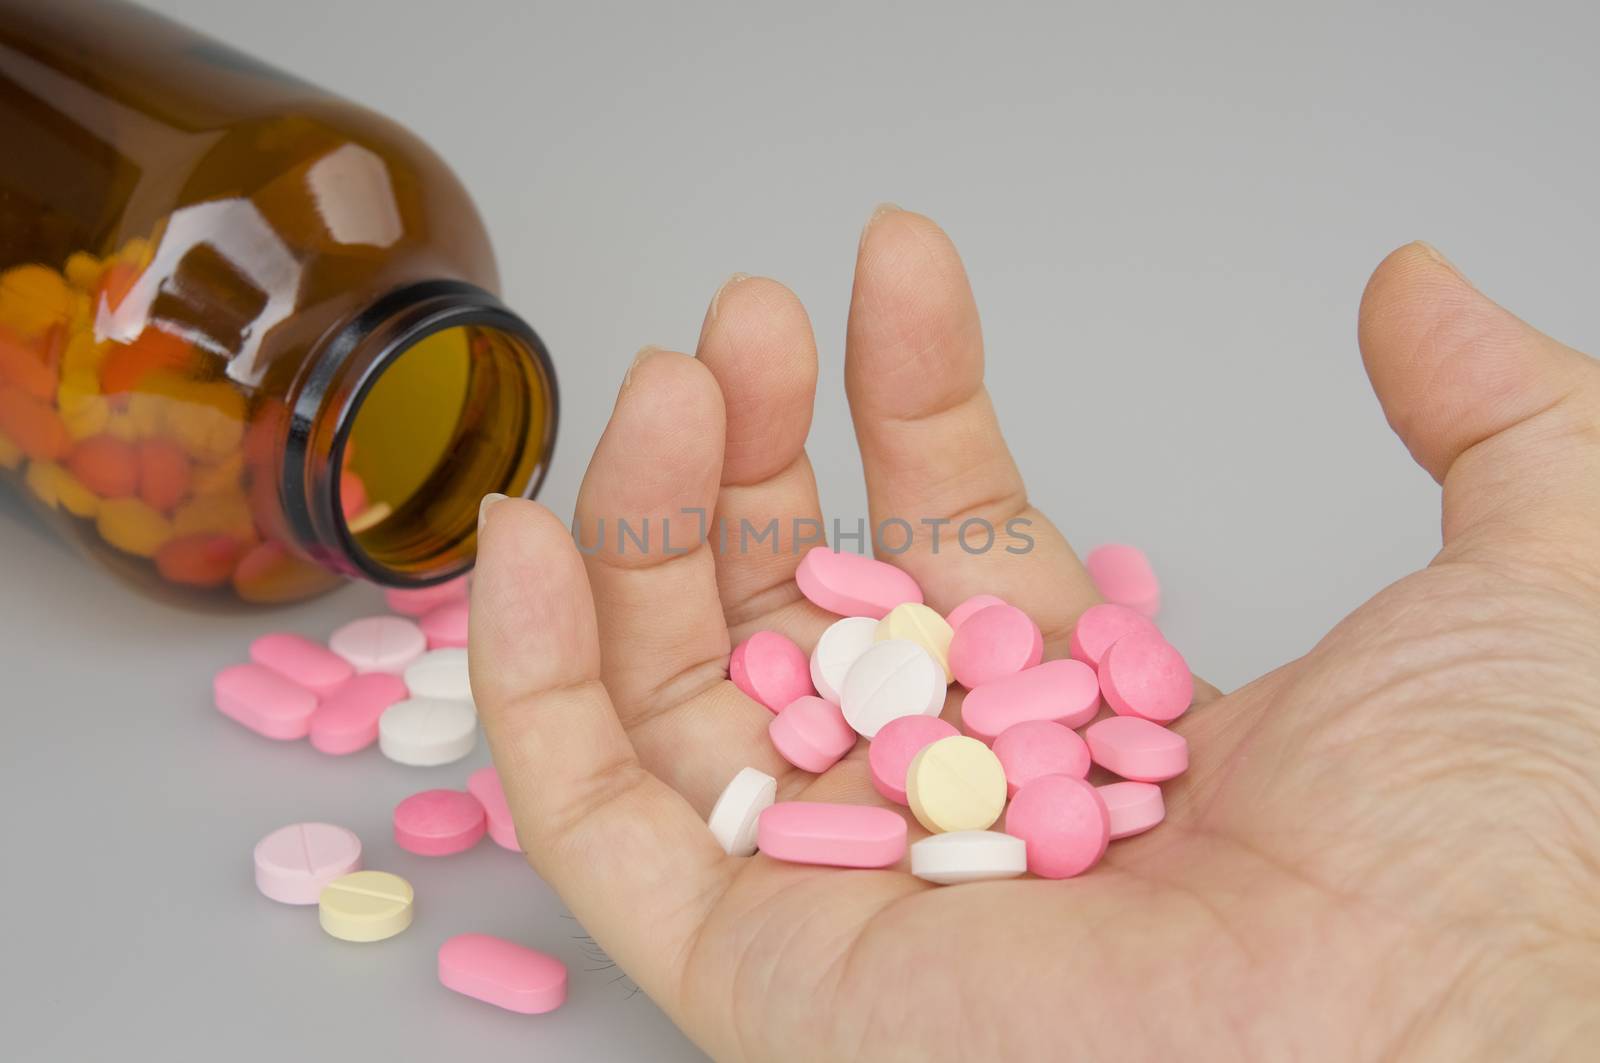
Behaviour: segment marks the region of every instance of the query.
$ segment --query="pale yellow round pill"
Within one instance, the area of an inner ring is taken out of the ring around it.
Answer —
[[[947,684],[953,680],[948,661],[949,647],[954,633],[950,625],[936,610],[920,603],[903,603],[894,607],[880,620],[874,635],[875,642],[893,639],[911,641],[924,648],[944,670]]]
[[[414,894],[412,887],[405,879],[388,872],[364,870],[342,876],[324,886],[318,901],[319,921],[325,932],[338,939],[354,942],[373,942],[389,938],[407,929],[412,923]]]
[[[1004,770],[998,758],[983,742],[967,736],[951,736],[927,745],[912,761],[907,774],[906,792],[911,810],[921,824],[933,833],[986,830],[998,819],[1005,806],[1007,786]]]

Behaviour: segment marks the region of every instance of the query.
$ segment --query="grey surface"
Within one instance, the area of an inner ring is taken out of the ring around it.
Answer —
[[[823,387],[811,440],[828,512],[853,522],[865,506],[838,376],[856,231],[875,201],[888,198],[936,216],[962,246],[986,321],[990,385],[1035,499],[1081,547],[1120,538],[1146,546],[1166,583],[1166,629],[1201,673],[1230,688],[1309,648],[1334,620],[1437,548],[1436,490],[1389,433],[1362,374],[1353,329],[1362,282],[1387,250],[1418,235],[1433,240],[1490,293],[1573,345],[1600,350],[1594,307],[1596,232],[1593,9],[1454,3],[1432,14],[1391,5],[950,6],[560,5],[461,0],[444,5],[361,0],[161,0],[156,7],[409,124],[455,163],[495,231],[509,301],[532,319],[554,350],[566,399],[559,458],[544,498],[566,514],[625,365],[640,344],[692,345],[710,293],[734,269],[780,277],[808,303],[823,351]],[[0,503],[0,660],[7,729],[0,746],[0,1056],[26,1059],[511,1058],[664,1060],[696,1056],[647,1000],[588,965],[560,902],[513,856],[488,846],[446,862],[399,854],[388,839],[388,809],[408,791],[461,782],[470,766],[405,770],[370,752],[342,762],[254,738],[209,709],[208,676],[271,624],[321,634],[376,605],[369,587],[267,617],[200,618],[141,600],[58,546],[11,501]],[[422,900],[414,930],[384,945],[355,949],[322,937],[313,914],[264,902],[249,885],[249,846],[279,823],[332,817],[362,833],[372,864],[411,876]],[[571,1005],[540,1020],[509,1016],[439,990],[432,949],[464,929],[501,932],[555,951],[574,967]]]

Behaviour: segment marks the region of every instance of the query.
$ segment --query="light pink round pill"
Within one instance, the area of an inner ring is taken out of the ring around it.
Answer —
[[[1120,715],[1138,716],[1159,723],[1171,722],[1187,711],[1193,699],[1193,679],[1185,660],[1159,633],[1135,632],[1116,641],[1102,657],[1098,671],[1100,688],[1108,705]]]
[[[422,616],[440,606],[468,598],[468,574],[444,582],[423,588],[392,588],[385,591],[385,600],[389,609],[398,614],[415,617]]]
[[[350,621],[334,632],[328,644],[331,650],[351,663],[357,673],[384,672],[399,674],[427,649],[427,641],[417,624],[403,617],[377,616]]]
[[[1113,716],[1089,725],[1083,736],[1094,763],[1125,779],[1142,782],[1162,782],[1181,774],[1188,767],[1188,745],[1182,736],[1156,723],[1134,716]]]
[[[1021,787],[1041,776],[1052,774],[1063,774],[1082,779],[1087,776],[1091,761],[1087,745],[1075,732],[1060,724],[1044,720],[1021,722],[1009,728],[993,741],[993,751],[1001,763],[1007,782],[1008,796],[1014,796]]]
[[[1042,659],[1043,641],[1040,629],[1026,614],[1012,606],[1001,604],[980,609],[965,620],[952,638],[948,656],[951,671],[957,681],[970,689],[1037,665]]]
[[[440,856],[462,852],[476,844],[486,833],[486,815],[483,807],[471,793],[444,789],[435,789],[414,794],[400,802],[393,811],[394,840],[401,848],[419,855]]]
[[[953,630],[960,627],[964,621],[980,610],[990,606],[1007,604],[1002,598],[989,594],[980,594],[970,597],[958,605],[947,614],[946,619]]]
[[[459,993],[508,1010],[524,1014],[542,1014],[556,1009],[565,1001],[567,992],[567,970],[560,961],[548,955],[515,943],[483,934],[460,934],[445,941],[438,951],[438,976],[442,985]]]
[[[362,848],[358,837],[347,829],[331,824],[313,822],[292,824],[273,831],[257,843],[253,855],[256,885],[262,894],[281,903],[300,905],[316,904],[324,887],[333,880],[360,869]]]
[[[336,692],[322,701],[310,717],[308,737],[312,746],[323,754],[344,755],[359,751],[377,742],[379,719],[387,708],[409,696],[406,685],[399,676],[383,672],[374,672],[354,676]]]
[[[522,851],[516,832],[515,825],[503,787],[496,770],[492,765],[473,772],[468,778],[467,790],[483,806],[487,823],[487,833],[494,843],[505,849],[516,852]]]
[[[790,862],[852,868],[878,868],[893,865],[907,854],[907,825],[904,817],[889,809],[871,806],[807,802],[788,802],[771,805],[762,811],[758,820],[757,843],[760,851],[771,858]]]
[[[902,805],[907,805],[906,781],[911,762],[922,749],[938,740],[959,735],[957,728],[938,717],[917,715],[897,717],[882,726],[871,741],[868,752],[869,773],[875,789],[886,798]]]
[[[1100,685],[1094,670],[1078,660],[1062,659],[1042,663],[981,685],[967,694],[962,704],[962,723],[971,735],[990,743],[1013,725],[1029,720],[1050,720],[1069,728],[1085,725],[1097,715],[1100,704]]]
[[[1102,603],[1091,607],[1080,616],[1074,628],[1070,641],[1070,653],[1073,658],[1084,662],[1092,668],[1097,668],[1104,653],[1114,643],[1126,635],[1136,632],[1159,632],[1154,623],[1142,614],[1125,606],[1109,603]]]
[[[252,661],[274,671],[320,696],[325,696],[335,691],[354,675],[354,668],[350,663],[323,645],[295,633],[279,632],[260,636],[251,643],[249,653]]]
[[[839,706],[814,695],[806,695],[794,700],[774,716],[769,726],[769,734],[780,755],[797,768],[814,773],[821,773],[834,765],[853,748],[857,735],[846,721]]]
[[[1153,569],[1144,553],[1136,547],[1124,544],[1107,544],[1093,550],[1084,558],[1084,565],[1101,596],[1110,602],[1127,606],[1152,618],[1160,608],[1160,587]]]
[[[1160,786],[1150,783],[1126,781],[1096,787],[1108,809],[1111,840],[1118,840],[1144,832],[1159,824],[1164,818],[1164,803]]]
[[[1088,870],[1103,856],[1109,841],[1109,815],[1104,801],[1092,786],[1080,779],[1064,775],[1046,775],[1033,780],[1021,789],[1012,800],[1005,817],[1005,832],[1026,841],[1028,871],[1044,878],[1057,879],[1071,877]]]
[[[807,656],[793,641],[775,631],[760,631],[752,635],[734,649],[729,662],[729,676],[738,688],[775,714],[796,699],[815,694]]]
[[[418,624],[426,638],[427,649],[455,648],[466,647],[468,643],[469,602],[463,598],[438,606],[421,617]]]
[[[841,616],[862,616],[881,619],[897,605],[909,602],[920,603],[924,601],[921,589],[910,575],[892,565],[857,554],[842,553],[820,546],[809,550],[796,570],[797,585],[806,598],[823,609]]]

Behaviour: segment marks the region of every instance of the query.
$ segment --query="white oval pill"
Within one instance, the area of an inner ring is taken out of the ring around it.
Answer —
[[[909,715],[937,716],[942,709],[947,689],[943,667],[920,645],[906,640],[892,639],[875,643],[865,651],[848,672],[842,689],[841,708],[847,721],[860,734],[870,739],[890,720]]]
[[[719,797],[708,818],[708,826],[718,843],[729,856],[747,857],[755,853],[760,813],[775,803],[776,781],[773,777],[754,768],[746,767],[736,774]]]
[[[411,697],[434,698],[472,703],[473,699],[469,679],[467,649],[451,647],[426,652],[404,670],[403,678]]]
[[[427,649],[427,639],[418,625],[405,618],[389,616],[377,616],[355,620],[339,628],[329,639],[329,648],[350,663],[358,673],[385,672],[398,675]]]
[[[847,617],[832,624],[824,631],[810,657],[810,674],[817,693],[826,700],[839,704],[844,681],[850,669],[863,653],[873,645],[879,622],[869,617]]]
[[[1023,839],[996,831],[982,830],[936,834],[911,845],[911,872],[915,876],[941,885],[1017,877],[1026,871],[1026,844]]]
[[[396,703],[385,710],[379,720],[379,747],[384,756],[399,763],[414,766],[435,766],[450,763],[465,757],[475,746],[477,734],[477,718],[471,705],[459,701],[425,698],[412,698]]]

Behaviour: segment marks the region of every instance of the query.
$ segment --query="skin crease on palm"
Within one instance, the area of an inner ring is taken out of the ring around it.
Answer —
[[[1600,364],[1528,327],[1479,293],[1432,248],[1413,243],[1389,255],[1370,280],[1360,310],[1361,354],[1388,419],[1418,462],[1443,485],[1443,549],[1428,567],[1379,592],[1305,654],[1225,697],[1201,683],[1196,706],[1176,725],[1192,746],[1192,770],[1166,787],[1168,820],[1153,833],[1113,844],[1103,862],[1082,877],[933,887],[898,869],[850,872],[723,856],[703,824],[720,788],[746,764],[779,777],[781,798],[883,804],[866,779],[865,742],[821,777],[787,768],[766,738],[770,715],[727,681],[729,648],[756,630],[774,627],[809,649],[831,618],[799,596],[790,546],[718,553],[713,543],[579,553],[566,524],[536,503],[510,499],[485,505],[471,629],[472,684],[530,861],[615,961],[710,1055],[726,1060],[1592,1058],[1600,1033]],[[1096,595],[1071,547],[1029,503],[984,389],[978,314],[955,247],[931,220],[881,207],[862,233],[850,310],[845,374],[875,526],[889,516],[1031,518],[1032,551],[929,554],[925,540],[897,557],[941,612],[978,591],[999,594],[1039,620],[1049,657],[1066,656],[1071,623]],[[822,516],[805,449],[817,378],[816,346],[800,302],[777,282],[735,275],[710,304],[695,357],[647,348],[629,370],[579,495],[577,519],[590,545],[598,523],[706,509],[730,524]]]

